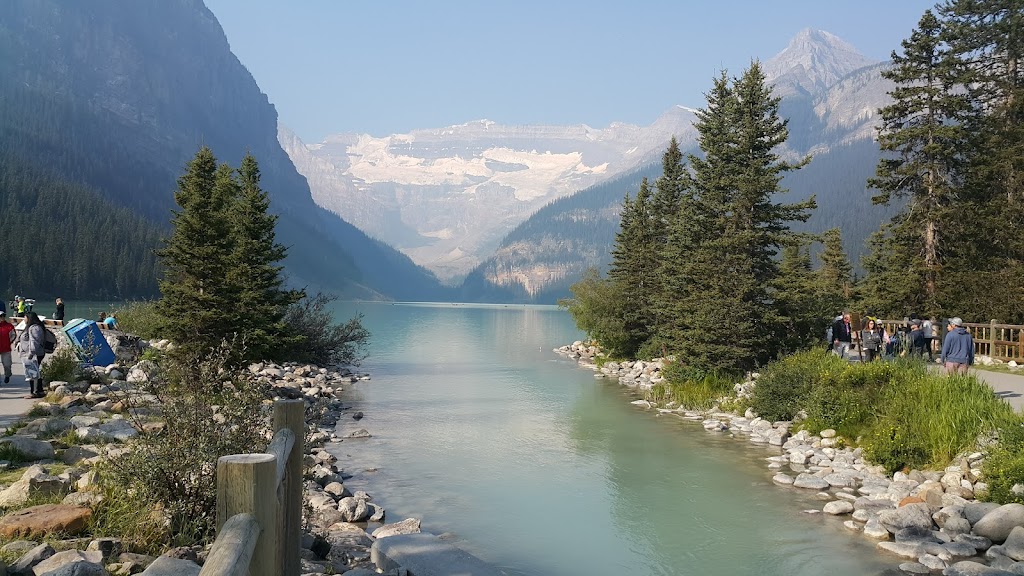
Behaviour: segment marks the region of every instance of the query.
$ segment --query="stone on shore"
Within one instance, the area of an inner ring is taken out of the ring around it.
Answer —
[[[105,575],[106,571],[101,564],[103,560],[102,554],[98,551],[84,552],[77,550],[66,550],[55,554],[42,561],[33,568],[33,572],[38,576],[48,575],[55,576],[96,576]]]
[[[995,568],[973,561],[962,561],[954,564],[945,569],[942,573],[945,576],[1015,576],[1017,573]]]
[[[352,497],[341,498],[338,504],[338,509],[341,513],[342,520],[345,522],[358,522],[367,520],[372,514],[366,500]]]
[[[973,532],[977,535],[985,537],[996,543],[1001,543],[1005,541],[1015,527],[1024,526],[1024,505],[1014,503],[1001,506],[985,514],[973,527]]]
[[[829,483],[822,478],[806,473],[802,473],[798,475],[793,484],[795,487],[819,490],[824,490],[829,488]]]
[[[879,513],[878,519],[885,528],[891,532],[895,533],[902,529],[911,527],[918,528],[922,530],[931,530],[933,523],[928,505],[924,503],[912,503],[904,506],[895,510],[886,510]]]
[[[373,531],[371,535],[377,539],[389,537],[398,535],[420,533],[421,520],[413,518],[409,518],[399,522],[390,524],[386,524]]]
[[[90,508],[60,504],[46,504],[28,508],[10,513],[0,519],[0,536],[11,538],[19,536],[33,537],[38,536],[44,536],[51,533],[60,533],[68,535],[76,535],[82,532],[87,526],[92,514]]]
[[[166,556],[161,556],[148,566],[141,574],[143,576],[198,576],[201,570],[199,565],[189,560],[173,558]]]
[[[854,509],[853,505],[851,502],[844,500],[839,500],[826,503],[823,508],[824,513],[832,515],[842,515],[851,513]]]
[[[32,574],[32,568],[44,560],[54,555],[55,551],[49,544],[43,543],[32,548],[23,554],[15,563],[8,567],[7,571],[11,574]]]

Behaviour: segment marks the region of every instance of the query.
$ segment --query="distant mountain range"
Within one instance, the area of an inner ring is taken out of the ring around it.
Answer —
[[[335,135],[321,143],[306,145],[282,126],[278,136],[300,172],[307,176],[315,202],[347,219],[371,235],[392,244],[443,279],[454,282],[466,275],[459,297],[469,300],[551,301],[567,293],[567,287],[587,266],[606,264],[618,221],[618,207],[627,189],[634,192],[642,175],[657,177],[659,157],[674,134],[684,149],[697,150],[693,109],[676,105],[646,128],[617,123],[604,130],[581,126],[502,126],[487,121],[379,138],[363,135]],[[878,108],[886,104],[891,85],[879,75],[886,65],[863,56],[854,47],[828,32],[806,29],[793,38],[786,48],[762,64],[777,94],[783,97],[782,114],[789,119],[790,136],[785,155],[795,158],[810,154],[816,158],[809,167],[787,178],[794,199],[817,195],[820,208],[806,228],[816,231],[842,224],[848,251],[858,256],[865,238],[889,212],[871,205],[865,184],[879,158],[874,139]]]
[[[126,207],[149,222],[149,232],[135,234],[143,252],[149,254],[148,269],[151,275],[153,238],[166,231],[172,208],[176,179],[201,145],[209,145],[220,160],[236,165],[248,150],[258,159],[273,211],[280,215],[277,238],[289,247],[286,270],[294,285],[325,288],[350,298],[441,299],[445,293],[433,275],[387,245],[373,239],[313,201],[306,180],[297,171],[277,141],[277,113],[244,66],[232,54],[222,28],[201,0],[105,0],[97,3],[62,0],[11,0],[0,4],[0,149],[1,174],[15,165],[25,180],[55,181],[83,187],[97,198],[91,204],[100,215],[115,207]],[[105,294],[112,298],[145,296],[145,287],[122,288],[115,280],[121,275],[138,275],[139,257],[117,256],[120,246],[109,246],[111,266]],[[76,244],[92,252],[106,245],[115,231],[85,225],[76,231]],[[67,286],[36,287],[40,281],[14,272],[11,285],[70,294],[75,285],[70,269],[56,276]],[[48,250],[75,250],[75,246],[46,245]],[[44,260],[50,256],[42,250],[31,257]],[[39,187],[37,194],[46,196],[52,187]],[[7,211],[3,216],[17,221],[19,215]]]

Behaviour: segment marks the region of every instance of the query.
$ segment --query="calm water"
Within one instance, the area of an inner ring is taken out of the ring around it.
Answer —
[[[367,415],[360,423],[342,419],[340,432],[366,427],[373,438],[342,442],[335,451],[346,471],[355,475],[345,485],[367,491],[387,510],[389,521],[418,516],[428,532],[451,533],[457,544],[512,573],[559,576],[732,574],[837,576],[874,574],[898,562],[878,557],[869,542],[847,534],[838,519],[802,514],[801,510],[822,507],[802,491],[775,487],[763,460],[772,450],[703,431],[698,425],[670,417],[656,417],[628,404],[628,391],[554,354],[551,349],[580,337],[567,314],[553,307],[372,304],[345,303],[338,306],[339,319],[361,312],[374,340],[364,367],[374,379],[353,385],[348,399]]]

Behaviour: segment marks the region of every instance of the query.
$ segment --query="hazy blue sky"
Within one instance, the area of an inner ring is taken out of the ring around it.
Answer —
[[[484,118],[503,123],[587,124],[599,128],[616,121],[647,125],[673,104],[701,107],[713,76],[722,68],[738,74],[754,57],[764,60],[781,51],[799,30],[810,27],[833,32],[871,58],[884,59],[907,37],[933,0],[621,0],[522,0],[501,2],[492,0],[205,0],[224,28],[233,50],[276,106],[283,121],[310,144],[336,132],[367,132],[378,136],[420,128],[434,128]]]

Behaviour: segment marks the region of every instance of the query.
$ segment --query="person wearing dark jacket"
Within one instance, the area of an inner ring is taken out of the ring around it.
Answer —
[[[974,342],[972,336],[962,325],[962,319],[957,316],[948,320],[947,331],[942,347],[941,358],[947,374],[960,373],[958,374],[967,374],[969,366],[974,365]]]
[[[841,318],[835,321],[832,328],[833,350],[839,357],[844,358],[852,343],[852,339],[853,333],[851,323],[851,316],[849,312],[844,312]]]
[[[43,381],[41,374],[41,367],[45,352],[45,337],[43,324],[36,313],[27,311],[25,319],[25,327],[19,336],[18,347],[19,353],[25,367],[26,379],[30,382],[31,392],[29,398],[41,398],[45,396]]]
[[[915,318],[911,320],[911,330],[908,335],[909,347],[909,352],[912,356],[919,357],[923,357],[925,350],[926,342],[922,327],[922,320]]]
[[[54,320],[63,321],[64,317],[64,308],[65,308],[63,300],[61,298],[57,298],[55,302],[56,306],[55,312],[53,318]]]

